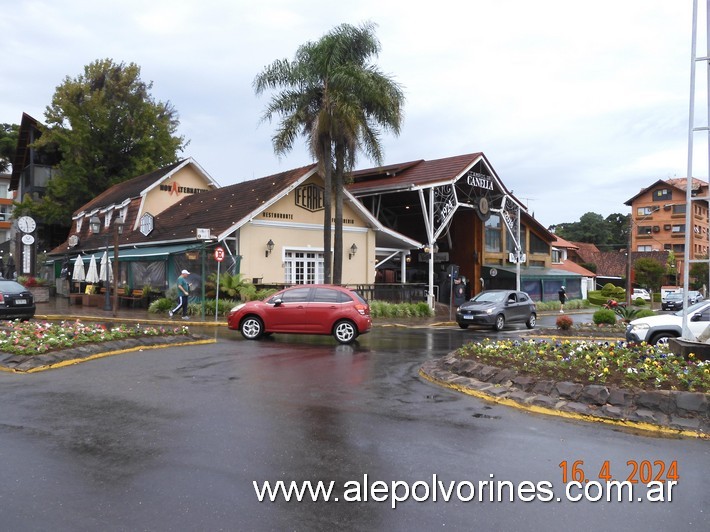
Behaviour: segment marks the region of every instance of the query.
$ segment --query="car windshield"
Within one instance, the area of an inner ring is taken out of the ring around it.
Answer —
[[[484,291],[475,296],[471,301],[482,302],[500,302],[504,300],[506,292],[496,292],[492,291],[486,292]]]
[[[676,293],[671,293],[666,296],[666,300],[668,301],[673,300],[682,300],[682,294]]]
[[[686,310],[688,314],[697,312],[697,311],[706,307],[710,305],[707,301],[703,301],[694,304],[688,307],[687,308]],[[682,317],[683,313],[683,310],[679,310],[672,314]]]

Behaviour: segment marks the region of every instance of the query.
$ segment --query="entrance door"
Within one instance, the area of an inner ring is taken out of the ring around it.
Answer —
[[[285,282],[292,284],[316,284],[323,283],[324,273],[324,261],[322,252],[302,251],[287,250],[284,255],[285,261]]]

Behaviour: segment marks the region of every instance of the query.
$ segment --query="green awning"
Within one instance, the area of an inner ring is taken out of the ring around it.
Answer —
[[[185,244],[181,245],[149,246],[130,248],[123,248],[119,249],[119,261],[123,262],[128,261],[162,261],[167,260],[170,255],[179,254],[188,251],[200,250],[202,246],[193,244]],[[82,258],[85,263],[89,263],[93,254],[98,264],[106,251],[97,251],[93,253],[82,254]],[[52,260],[47,261],[47,263],[57,262],[62,262],[65,257],[56,257]],[[114,257],[114,251],[113,247],[109,247],[108,254],[112,261]],[[68,255],[69,260],[73,262],[76,258],[76,254]]]

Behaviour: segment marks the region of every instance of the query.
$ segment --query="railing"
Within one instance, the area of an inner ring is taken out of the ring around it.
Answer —
[[[375,284],[347,284],[341,285],[354,290],[368,301],[375,300],[397,303],[405,302],[410,303],[427,302],[428,284],[420,283],[377,283]],[[255,283],[258,289],[275,289],[279,290],[294,285],[288,284],[263,284]],[[439,289],[435,284],[434,288],[435,292]]]
[[[413,283],[401,284],[403,283],[377,283],[375,284],[349,284],[344,286],[355,290],[366,299],[369,301],[373,300],[384,301],[394,303],[415,303],[427,301],[428,285],[423,283],[419,284]]]

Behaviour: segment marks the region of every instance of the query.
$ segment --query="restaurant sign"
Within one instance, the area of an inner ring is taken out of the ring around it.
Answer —
[[[324,188],[311,183],[297,187],[295,190],[295,205],[311,212],[319,211],[324,209]]]

